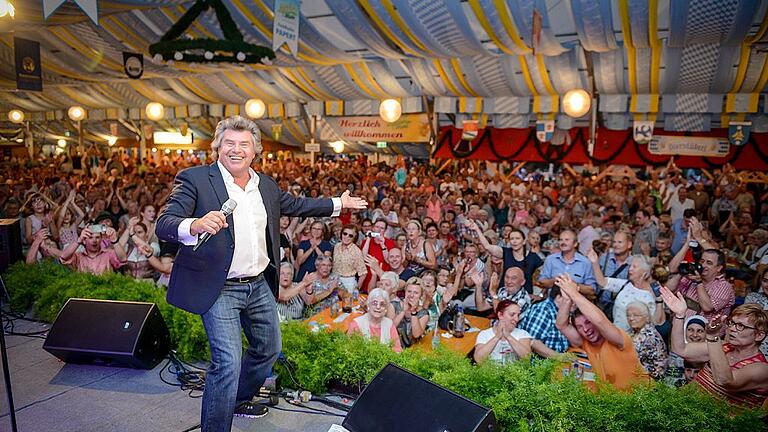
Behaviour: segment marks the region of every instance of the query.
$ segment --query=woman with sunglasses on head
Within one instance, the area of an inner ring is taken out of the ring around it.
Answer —
[[[671,342],[671,349],[690,362],[708,362],[694,379],[708,393],[718,396],[733,404],[751,407],[761,407],[768,397],[768,359],[758,350],[768,331],[768,316],[758,304],[744,304],[734,309],[729,317],[723,315],[713,318],[706,326],[705,342],[684,342],[683,325],[687,308],[686,302],[681,293],[674,294],[663,286],[661,292],[663,300],[674,314]]]
[[[347,334],[362,333],[364,337],[378,339],[382,344],[391,345],[394,352],[401,352],[402,348],[396,327],[391,319],[386,316],[389,305],[389,295],[384,289],[378,288],[374,288],[369,294],[366,301],[367,311],[364,315],[354,319],[349,325]]]
[[[349,224],[344,226],[341,231],[341,241],[334,246],[333,257],[333,272],[338,275],[340,283],[345,289],[351,293],[356,289],[360,290],[366,274],[367,270],[362,252],[355,242],[357,238],[357,228],[353,225]]]

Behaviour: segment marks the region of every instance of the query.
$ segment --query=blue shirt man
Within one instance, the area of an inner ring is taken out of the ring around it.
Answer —
[[[545,260],[538,282],[545,288],[551,288],[554,284],[555,277],[567,272],[575,282],[580,285],[582,292],[588,295],[594,295],[597,289],[597,285],[594,276],[591,263],[585,256],[577,252],[577,234],[571,230],[565,230],[560,233],[559,240],[559,244],[560,252],[549,255]]]

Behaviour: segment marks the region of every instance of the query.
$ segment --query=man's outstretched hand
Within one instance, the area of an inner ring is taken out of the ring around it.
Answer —
[[[347,190],[340,197],[343,210],[344,209],[348,209],[359,210],[367,208],[368,204],[363,198],[351,196],[349,191]]]

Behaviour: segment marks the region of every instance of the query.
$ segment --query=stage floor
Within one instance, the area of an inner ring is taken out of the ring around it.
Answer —
[[[201,400],[190,398],[187,392],[161,382],[159,374],[165,360],[152,371],[109,367],[65,364],[42,349],[43,339],[19,336],[6,335],[11,376],[18,428],[22,432],[52,431],[63,432],[73,431],[168,432],[180,432],[199,424]],[[280,432],[297,431],[327,432],[333,423],[340,424],[344,418],[280,411],[271,407],[268,416],[258,419],[235,418],[232,431]],[[4,380],[0,381],[0,431],[12,431]],[[34,332],[47,328],[40,324],[16,320],[14,332]],[[310,406],[335,412],[339,411],[311,402]],[[300,409],[281,401],[277,408]],[[168,373],[163,376],[168,380],[174,378]]]

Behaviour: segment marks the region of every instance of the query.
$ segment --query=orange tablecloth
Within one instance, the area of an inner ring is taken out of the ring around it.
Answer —
[[[439,344],[461,354],[468,354],[474,347],[479,331],[471,332],[465,332],[464,337],[460,338],[451,337],[447,338],[441,335],[450,333],[442,329],[438,329]],[[483,330],[490,327],[490,320],[486,318],[466,315],[465,317],[469,322],[472,328],[476,328]],[[432,345],[433,329],[431,329],[413,346],[426,351],[433,351]]]
[[[327,308],[322,311],[312,316],[305,321],[312,325],[327,325],[327,329],[346,332],[351,321],[363,314],[358,309],[346,315],[340,320],[341,315],[335,318],[330,316],[330,309]],[[449,332],[439,329],[438,334],[441,346],[444,346],[453,351],[463,354],[468,354],[474,347],[478,332],[465,332],[464,337],[460,338],[450,337],[448,338],[441,336]],[[417,347],[426,351],[432,351],[432,342],[433,330],[431,329],[412,347]],[[486,329],[490,327],[490,320],[486,318],[471,316],[465,316],[473,328]]]

